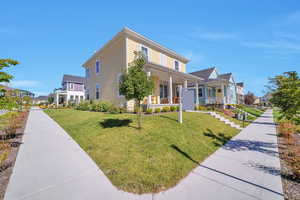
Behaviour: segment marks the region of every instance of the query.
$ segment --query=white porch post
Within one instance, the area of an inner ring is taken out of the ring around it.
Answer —
[[[172,81],[172,77],[170,74],[169,79],[169,103],[172,104],[173,104],[173,100],[172,87],[172,83],[173,85]]]
[[[199,103],[199,89],[198,82],[195,83],[196,95],[196,104],[198,107]]]
[[[184,88],[187,88],[187,80],[184,80]]]
[[[221,85],[222,97],[223,109],[225,109],[226,97],[225,98],[224,84],[222,83]]]
[[[152,103],[151,100],[152,100],[151,97],[153,95],[149,95],[147,98],[147,107],[149,108]],[[150,78],[151,74],[151,72],[149,71],[147,71],[147,77]]]
[[[55,98],[56,96],[56,106],[60,105],[59,104],[59,94],[57,92]]]

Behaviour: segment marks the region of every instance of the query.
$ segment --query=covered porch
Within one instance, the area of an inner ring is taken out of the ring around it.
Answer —
[[[179,105],[179,88],[180,84],[183,88],[187,88],[189,84],[193,84],[198,86],[202,79],[193,75],[185,73],[172,69],[155,64],[151,63],[147,63],[145,68],[147,73],[147,76],[153,78],[155,84],[155,88],[153,94],[144,99],[143,104],[147,106],[147,108],[152,108],[168,106],[175,106]],[[199,104],[199,99],[196,97],[196,104]],[[195,95],[198,96],[198,94]]]

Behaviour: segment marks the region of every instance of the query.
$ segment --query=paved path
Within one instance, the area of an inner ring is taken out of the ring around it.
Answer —
[[[225,146],[217,151],[202,163],[175,187],[165,192],[160,193],[153,196],[149,194],[143,195],[135,195],[117,190],[81,148],[50,118],[40,110],[30,111],[29,118],[23,139],[24,143],[20,149],[12,176],[6,193],[5,200],[29,199],[34,200],[40,199],[45,200],[81,200],[85,199],[90,200],[99,199],[108,200],[163,199],[174,200],[219,199],[226,200],[268,199],[272,200],[283,199],[281,181],[279,173],[280,166],[278,158],[276,133],[270,110],[245,129]]]

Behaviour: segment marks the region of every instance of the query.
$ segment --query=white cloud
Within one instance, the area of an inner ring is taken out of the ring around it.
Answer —
[[[199,28],[195,29],[195,30],[188,34],[188,36],[196,39],[209,40],[224,40],[237,39],[237,35],[233,34],[234,33],[218,32],[211,32],[203,31],[203,30]]]
[[[40,83],[40,82],[32,80],[17,80],[15,81],[11,81],[9,84],[9,86],[16,88],[21,87],[35,87],[39,85]]]
[[[243,45],[247,47],[254,48],[258,48],[275,49],[294,50],[300,50],[300,44],[290,42],[286,41],[271,41],[269,42],[242,42],[242,46]]]
[[[190,60],[190,63],[197,64],[202,63],[204,59],[204,55],[203,54],[198,52],[194,52],[189,50],[190,51],[186,51],[182,53],[183,56]]]

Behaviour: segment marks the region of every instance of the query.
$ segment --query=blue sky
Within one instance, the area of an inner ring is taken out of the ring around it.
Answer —
[[[125,26],[130,28],[191,59],[187,67],[188,72],[194,71],[213,66],[217,67],[221,73],[233,72],[236,80],[245,82],[246,89],[251,91],[258,95],[262,95],[268,78],[280,73],[293,70],[300,71],[300,2],[296,0],[275,1],[271,0],[238,0],[198,1],[70,1],[5,1],[1,2],[0,25],[0,58],[15,58],[22,63],[15,68],[8,71],[16,77],[12,82],[12,86],[33,91],[38,94],[46,94],[59,87],[64,73],[84,76],[84,71],[81,66],[85,60]]]

